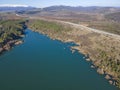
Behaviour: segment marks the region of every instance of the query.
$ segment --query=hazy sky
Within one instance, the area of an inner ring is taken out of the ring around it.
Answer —
[[[119,6],[120,8],[120,0],[0,0],[0,4],[23,4],[31,6],[42,7],[50,6],[55,5],[63,5],[78,6]]]

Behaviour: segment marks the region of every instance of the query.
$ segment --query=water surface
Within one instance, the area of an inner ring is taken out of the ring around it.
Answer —
[[[53,40],[52,40],[44,35],[34,32],[30,30],[26,30],[27,34],[25,38],[24,39],[24,43],[7,52],[1,56],[0,57],[0,90],[119,90],[114,86],[110,85],[106,79],[101,75],[97,74],[95,70],[90,68],[90,63],[86,61],[85,60],[83,55],[78,53],[77,50],[73,55],[70,49],[70,44],[66,44],[59,41]]]

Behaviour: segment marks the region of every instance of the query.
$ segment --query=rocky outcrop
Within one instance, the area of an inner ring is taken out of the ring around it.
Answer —
[[[0,50],[0,54],[5,51],[9,51],[14,45],[18,45],[23,43],[23,41],[21,40],[12,40],[8,42],[4,45],[2,46],[1,44]]]
[[[91,68],[95,68],[95,66],[93,65],[91,65]]]
[[[20,40],[16,42],[15,41],[15,45],[18,45],[24,43],[22,42],[24,41]]]
[[[23,42],[20,40],[24,35],[25,33],[24,32],[27,27],[26,24],[27,21],[25,20],[2,20],[0,23],[0,24],[2,28],[0,28],[0,53],[2,53],[4,51],[8,51],[9,50],[15,45],[21,44]]]
[[[108,83],[113,84],[113,81],[111,80],[108,81],[110,82]]]
[[[1,46],[0,51],[1,54],[4,50]]]
[[[3,49],[7,51],[10,50],[11,47],[10,44],[5,44],[7,45],[3,46]]]
[[[108,75],[107,75],[104,77],[108,80],[110,80],[112,78]]]
[[[103,69],[98,68],[97,71],[99,74],[105,74]]]

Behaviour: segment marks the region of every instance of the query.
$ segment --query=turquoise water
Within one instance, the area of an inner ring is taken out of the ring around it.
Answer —
[[[90,67],[90,63],[86,61],[83,57],[83,55],[78,53],[77,50],[73,55],[70,49],[70,44],[66,44],[56,40],[52,40],[45,36],[41,34],[34,32],[30,30],[26,30],[26,36],[24,39],[25,42],[0,56],[0,90],[119,90],[114,86],[110,85],[106,79],[101,75],[97,74],[95,69],[91,69]]]

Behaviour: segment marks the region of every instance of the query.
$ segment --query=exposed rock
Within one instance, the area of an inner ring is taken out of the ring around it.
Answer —
[[[112,78],[108,75],[107,75],[104,77],[108,80]]]
[[[111,80],[108,81],[110,82],[108,83],[113,84],[113,81]]]
[[[116,81],[115,82],[114,80],[113,85],[116,85]]]
[[[100,74],[104,74],[104,70],[103,69],[99,69],[98,67],[97,72]]]
[[[7,44],[2,48],[5,50],[9,50],[11,48],[9,44]]]
[[[16,40],[12,40],[8,42],[2,47],[0,47],[0,53],[2,53],[4,51],[8,51],[9,50],[15,45],[21,44],[23,41],[19,40],[20,41]]]
[[[15,40],[11,40],[13,41],[10,41],[6,44],[10,44],[8,45],[13,46],[15,42]]]
[[[91,65],[91,68],[95,68],[95,66]]]
[[[23,43],[24,42],[20,40],[16,42],[15,41],[15,45],[18,45]]]
[[[88,59],[87,57],[86,61],[90,61],[89,57]]]
[[[75,51],[75,49],[71,49],[72,53],[76,52]]]

